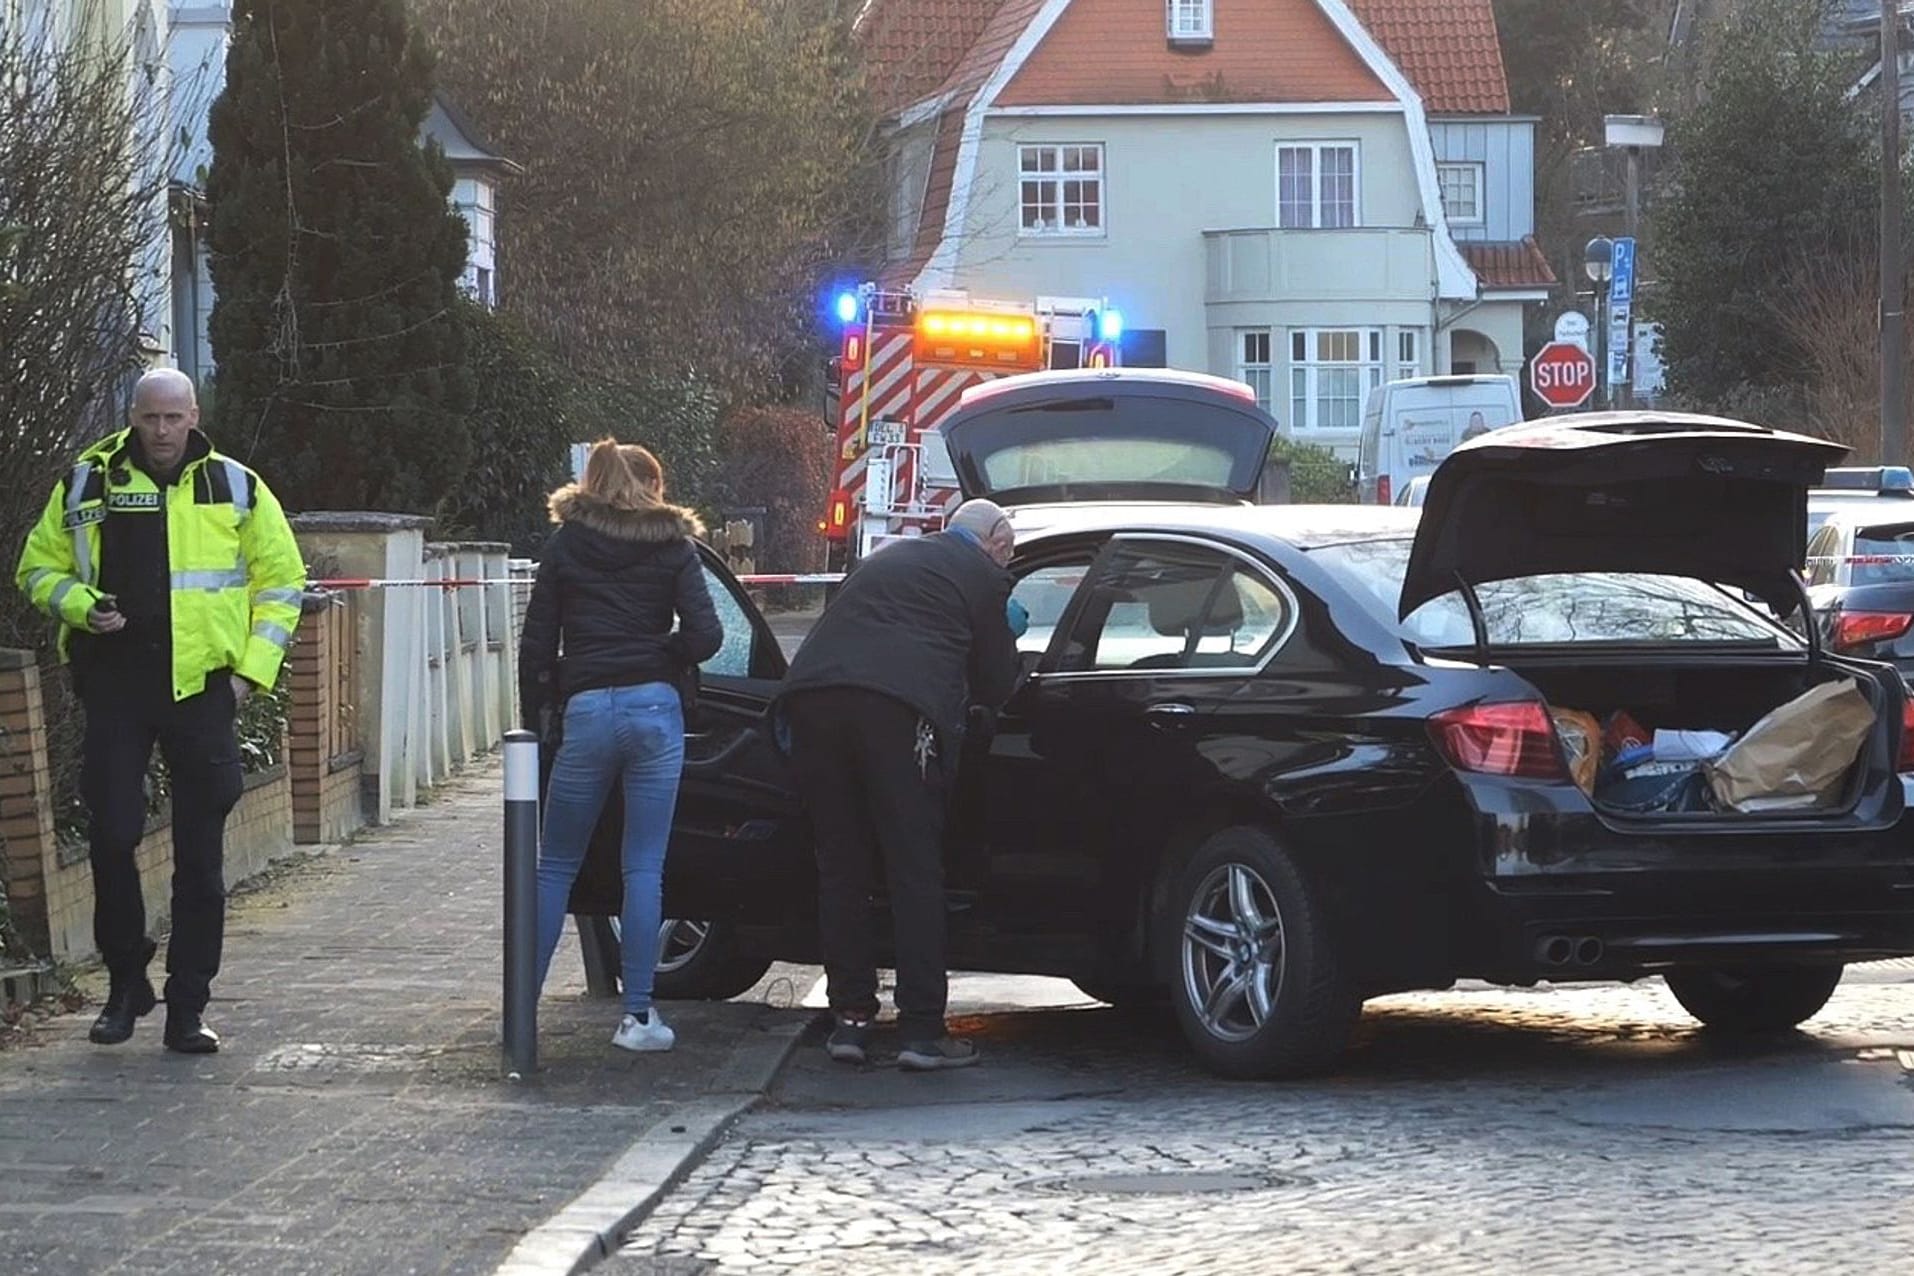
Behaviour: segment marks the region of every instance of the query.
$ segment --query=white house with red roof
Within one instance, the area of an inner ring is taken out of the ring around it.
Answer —
[[[1347,451],[1353,447],[1367,390],[1389,378],[1435,372],[1517,372],[1523,359],[1524,308],[1542,302],[1555,281],[1533,237],[1533,119],[1512,115],[1490,0],[870,0],[857,23],[873,91],[888,114],[891,164],[888,283],[1002,299],[1105,298],[1126,317],[1125,360],[1209,371],[1250,381],[1289,434]]]

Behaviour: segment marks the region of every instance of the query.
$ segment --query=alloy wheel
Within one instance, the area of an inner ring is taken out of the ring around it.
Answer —
[[[696,958],[710,937],[710,924],[706,922],[666,919],[661,925],[659,939],[659,957],[656,967],[657,972],[666,973],[682,969]]]
[[[1183,976],[1189,1004],[1206,1030],[1218,1039],[1235,1042],[1253,1038],[1273,1014],[1282,986],[1285,968],[1284,928],[1273,890],[1256,868],[1238,862],[1220,865],[1205,877],[1194,895],[1183,925],[1181,952]]]

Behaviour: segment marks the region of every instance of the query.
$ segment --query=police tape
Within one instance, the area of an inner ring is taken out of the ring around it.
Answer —
[[[512,586],[533,584],[534,576],[528,575],[520,577],[498,578],[328,578],[308,581],[309,587],[330,590],[362,590],[403,587],[436,587],[444,589],[505,585]],[[782,585],[827,585],[839,583],[845,579],[845,573],[811,573],[807,574],[745,574],[734,577],[741,584],[747,586]]]
[[[307,581],[309,588],[332,590],[360,590],[399,587],[437,587],[447,589],[501,585],[532,584],[532,576],[505,578],[327,578]]]
[[[1805,560],[1807,564],[1827,563],[1858,566],[1914,565],[1914,555],[1851,555],[1847,556],[1810,556]]]

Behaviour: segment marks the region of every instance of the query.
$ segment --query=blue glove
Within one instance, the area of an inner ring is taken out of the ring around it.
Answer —
[[[1029,617],[1026,607],[1013,597],[1007,600],[1006,616],[1009,627],[1015,638],[1023,638],[1029,627]]]

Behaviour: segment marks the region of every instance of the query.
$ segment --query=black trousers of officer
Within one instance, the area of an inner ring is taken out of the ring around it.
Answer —
[[[226,819],[242,793],[243,776],[235,729],[236,704],[227,673],[215,671],[202,692],[175,703],[165,671],[105,668],[89,670],[79,686],[86,717],[81,790],[90,814],[90,851],[95,893],[95,944],[115,979],[137,978],[147,962],[145,901],[134,853],[147,821],[144,782],[155,742],[167,764],[170,781],[174,864],[165,998],[170,1010],[204,1011],[221,960],[224,919],[223,836]]]
[[[948,995],[943,839],[954,760],[934,751],[941,743],[915,710],[893,697],[862,689],[836,688],[796,693],[785,704],[791,766],[813,825],[818,869],[820,937],[831,1009],[865,1018],[878,1010],[875,948],[871,914],[874,870],[881,855],[893,919],[899,1029],[906,1042],[941,1038]]]

